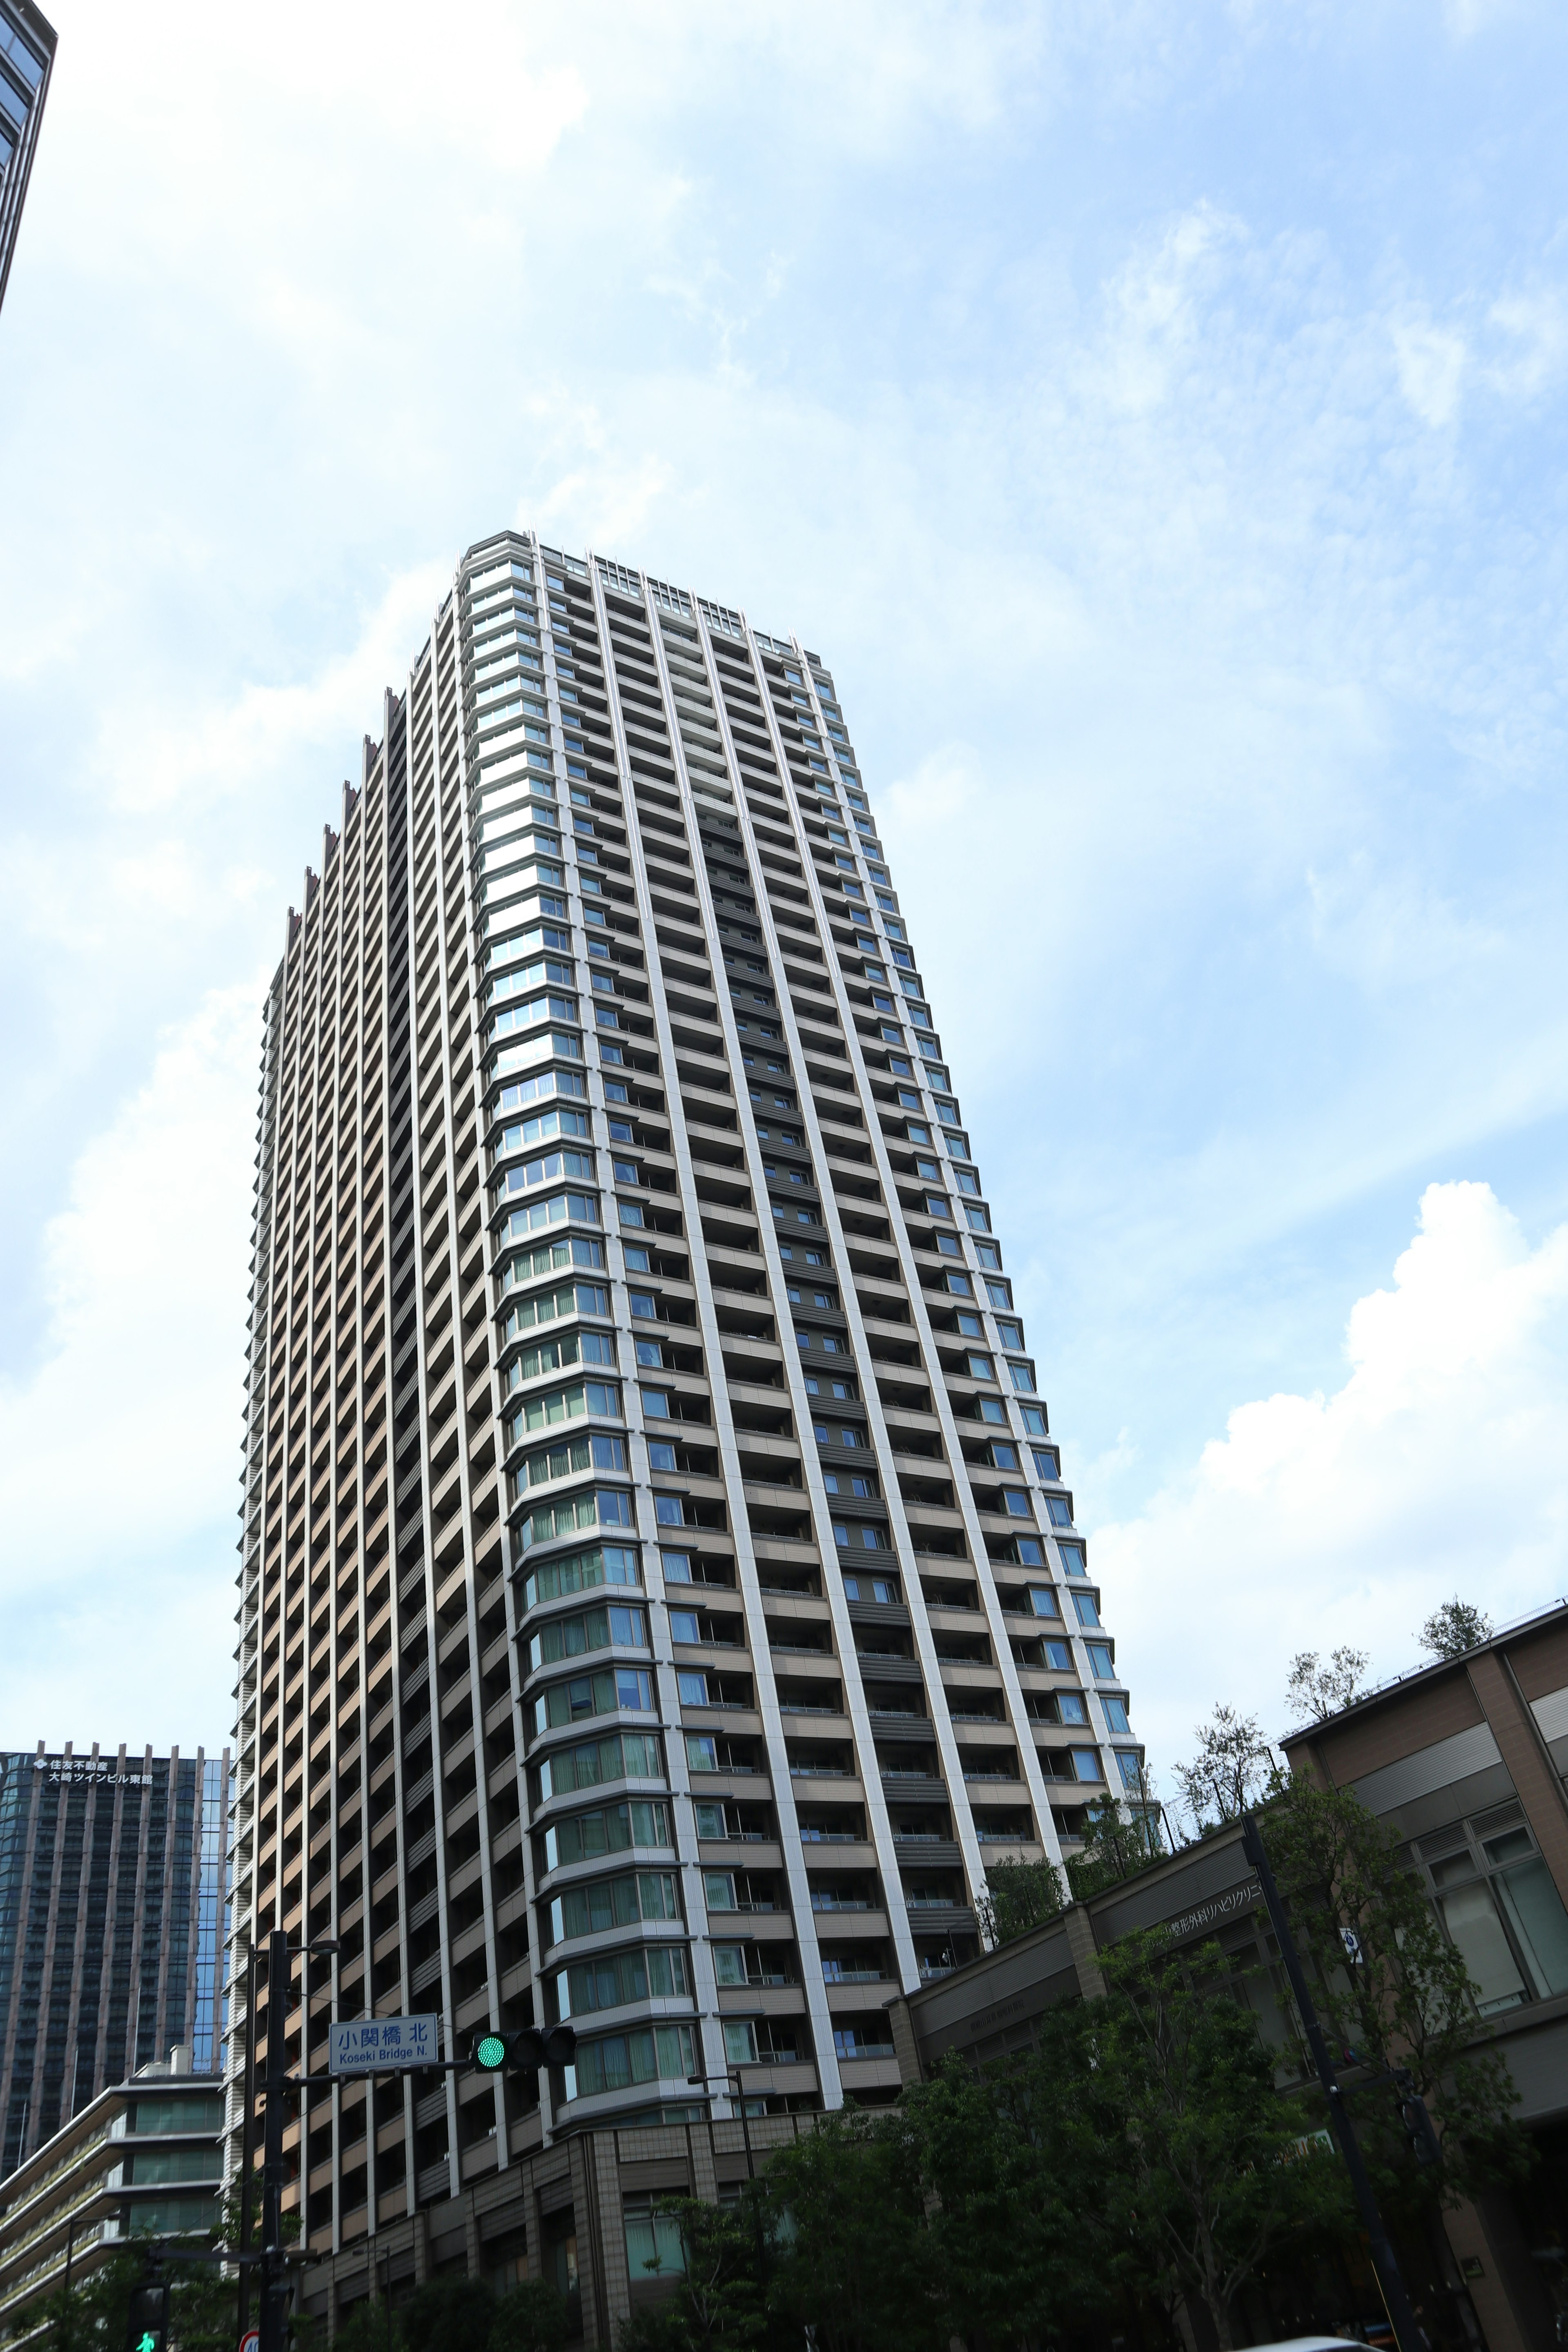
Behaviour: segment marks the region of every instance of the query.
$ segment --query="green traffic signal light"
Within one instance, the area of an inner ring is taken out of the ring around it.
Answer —
[[[507,2039],[496,2033],[487,2033],[479,2038],[474,2046],[473,2058],[478,2066],[489,2071],[500,2071],[506,2065],[509,2054],[509,2044]]]

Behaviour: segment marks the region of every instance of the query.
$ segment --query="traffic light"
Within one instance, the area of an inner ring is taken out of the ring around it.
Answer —
[[[479,2070],[496,2074],[507,2071],[534,2072],[545,2066],[572,2064],[575,2054],[576,2034],[570,2026],[560,2025],[542,2029],[528,2029],[512,2032],[489,2032],[476,2038],[470,2051],[470,2061]]]
[[[125,2352],[164,2352],[168,2336],[169,2286],[167,2281],[142,2284],[132,2289],[130,2299]]]

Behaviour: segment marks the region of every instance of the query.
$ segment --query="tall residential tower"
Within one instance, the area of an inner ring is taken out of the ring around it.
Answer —
[[[993,1216],[832,677],[818,656],[727,608],[600,557],[578,562],[513,531],[472,548],[307,880],[265,1011],[242,1555],[235,1927],[338,1938],[289,2048],[323,2065],[327,2016],[438,2011],[458,2053],[481,2028],[571,2020],[577,2062],[533,2082],[467,2075],[321,2093],[291,2138],[310,2246],[344,2246],[595,2123],[679,2123],[895,2096],[888,2000],[974,1955],[987,1859],[1058,1856],[1095,1795],[1138,1786],[1139,1750]]]
[[[58,35],[32,0],[0,0],[0,304],[4,298],[53,64]]]

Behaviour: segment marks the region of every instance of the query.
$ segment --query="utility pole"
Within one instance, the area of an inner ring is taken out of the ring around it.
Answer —
[[[1330,2119],[1351,2179],[1352,2192],[1387,2311],[1401,2352],[1428,2352],[1426,2340],[1413,2314],[1392,2242],[1387,2236],[1363,2158],[1310,1993],[1258,1823],[1249,1811],[1242,1815],[1243,1850],[1258,1874],[1264,1901],[1328,2105]]]

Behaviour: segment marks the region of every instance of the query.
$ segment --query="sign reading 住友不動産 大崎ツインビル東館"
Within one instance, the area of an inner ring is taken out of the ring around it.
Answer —
[[[437,2063],[439,2057],[439,2019],[434,2014],[353,2021],[330,2025],[329,2071],[334,2074],[351,2074],[387,2068],[409,2068]]]

